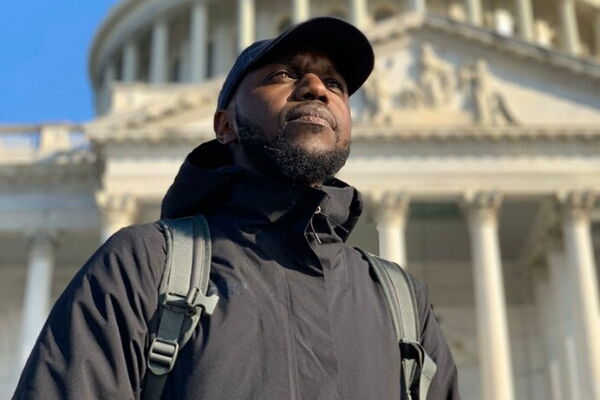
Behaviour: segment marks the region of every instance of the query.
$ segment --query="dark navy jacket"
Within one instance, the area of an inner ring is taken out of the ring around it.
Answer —
[[[215,400],[352,400],[400,400],[400,366],[399,351],[382,292],[361,253],[344,243],[362,211],[358,191],[336,179],[319,189],[297,186],[232,166],[226,150],[214,141],[197,147],[188,157],[163,202],[162,217],[174,218],[202,212],[209,222],[212,238],[211,290],[222,297],[212,317],[203,317],[190,342],[181,352],[165,388],[164,398]],[[54,306],[22,374],[14,399],[139,399],[146,367],[145,356],[150,331],[156,330],[157,290],[166,258],[165,239],[157,223],[124,228],[107,241],[80,270]],[[423,345],[438,367],[428,399],[458,399],[457,374],[453,359],[429,304],[424,286],[415,280]]]

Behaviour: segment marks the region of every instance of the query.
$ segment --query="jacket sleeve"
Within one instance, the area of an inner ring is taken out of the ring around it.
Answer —
[[[23,370],[13,399],[135,399],[139,396],[141,382],[145,372],[145,350],[147,342],[148,325],[156,312],[158,295],[157,288],[165,258],[165,243],[156,224],[122,229],[110,238],[88,261],[69,284],[52,309]]]
[[[455,363],[448,345],[435,316],[431,305],[428,299],[426,287],[420,280],[413,279],[421,328],[421,343],[427,353],[437,365],[436,373],[431,383],[427,398],[429,400],[460,400],[458,387],[457,370]]]

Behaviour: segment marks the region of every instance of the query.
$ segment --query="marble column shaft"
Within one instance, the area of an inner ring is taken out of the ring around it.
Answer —
[[[475,300],[476,308],[481,376],[482,399],[491,400],[514,400],[514,395],[510,347],[507,319],[507,310],[504,289],[502,268],[500,255],[497,220],[497,214],[500,203],[500,197],[492,193],[480,193],[467,201],[465,205],[468,215],[475,289]]]
[[[254,0],[238,0],[238,52],[243,50],[255,41],[255,4]]]
[[[518,20],[518,27],[519,33],[521,38],[527,41],[534,41],[534,31],[533,26],[534,22],[533,11],[531,0],[516,0],[516,8]]]
[[[472,24],[480,27],[483,23],[482,11],[482,7],[481,0],[466,0],[466,6],[468,18],[468,22]]]
[[[583,369],[580,374],[584,381],[581,386],[583,398],[600,399],[600,312],[598,288],[598,283],[591,235],[590,214],[597,197],[591,193],[571,193],[561,201],[563,214],[562,224],[564,245],[567,263],[572,281],[572,293],[574,297],[577,339]]]
[[[379,244],[379,255],[383,258],[397,263],[402,267],[406,269],[407,265],[405,243],[405,228],[409,205],[409,200],[407,196],[402,194],[386,193],[380,197],[378,196],[374,202],[374,212],[378,234]]]
[[[578,26],[575,9],[575,0],[558,0],[560,26],[564,50],[573,55],[579,55],[580,51],[580,42]]]
[[[23,319],[21,338],[21,362],[24,364],[32,348],[47,317],[48,312],[50,308],[51,298],[52,279],[55,260],[55,236],[53,233],[44,231],[37,231],[30,236],[28,266],[24,298]]]
[[[168,24],[165,19],[160,19],[155,24],[152,30],[150,65],[150,82],[154,84],[166,83],[168,79],[168,51],[169,33]]]
[[[350,0],[351,20],[354,25],[360,28],[364,28],[368,23],[368,15],[367,0]]]
[[[556,347],[559,364],[559,369],[561,392],[562,399],[580,399],[578,379],[580,368],[576,352],[574,352],[573,344],[575,339],[575,330],[573,318],[574,306],[571,294],[571,285],[564,252],[562,245],[557,238],[550,240],[548,251],[546,253],[546,260],[549,271],[550,288],[552,292],[552,307],[558,315],[558,331]]]
[[[125,46],[123,54],[123,82],[132,82],[136,81],[139,65],[139,52],[137,44],[134,40],[130,40]]]
[[[292,0],[293,24],[297,24],[308,19],[310,16],[310,0]]]
[[[207,0],[195,0],[192,5],[191,15],[190,34],[189,40],[190,44],[191,74],[190,78],[192,82],[200,82],[207,78],[208,37],[208,9]]]

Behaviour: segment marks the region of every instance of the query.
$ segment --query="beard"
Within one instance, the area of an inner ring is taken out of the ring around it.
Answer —
[[[271,140],[266,139],[264,132],[261,128],[240,115],[236,108],[235,119],[238,131],[239,142],[250,160],[258,171],[264,174],[288,180],[295,184],[308,185],[321,184],[331,179],[344,165],[349,155],[350,149],[349,143],[341,148],[336,147],[328,151],[319,152],[317,151],[311,152],[301,146],[288,142],[281,131]]]

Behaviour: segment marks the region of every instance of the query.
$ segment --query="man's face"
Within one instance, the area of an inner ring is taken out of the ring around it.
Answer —
[[[317,184],[333,176],[344,164],[349,152],[351,131],[351,120],[346,83],[329,58],[319,51],[306,50],[276,60],[250,73],[242,80],[233,101],[237,137],[244,152],[255,168],[267,173],[276,169],[278,175],[298,183]]]

